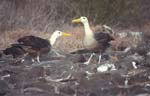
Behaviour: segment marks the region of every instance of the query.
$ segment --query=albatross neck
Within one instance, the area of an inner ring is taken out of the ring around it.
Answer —
[[[93,35],[93,33],[89,25],[88,21],[83,23],[85,32],[85,35]]]
[[[49,40],[51,45],[53,46],[56,41],[57,37],[58,38],[57,34],[53,33],[55,34],[52,34]]]

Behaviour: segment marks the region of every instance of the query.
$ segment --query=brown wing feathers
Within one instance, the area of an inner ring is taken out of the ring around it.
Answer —
[[[94,50],[99,52],[103,52],[108,48],[109,48],[111,44],[110,45],[110,41],[114,40],[114,38],[109,34],[104,32],[100,32],[98,33],[94,33],[94,37],[97,42],[97,44],[95,48],[93,48]]]
[[[29,36],[25,36],[21,38],[20,37],[17,41],[19,42],[15,44],[13,44],[9,47],[4,50],[3,49],[3,54],[7,55],[11,55],[15,58],[25,54],[28,53],[31,57],[35,57],[39,55],[44,53],[48,53],[50,51],[51,47],[50,42],[48,40],[40,38],[41,37],[32,36],[33,35]]]
[[[51,47],[50,42],[48,40],[40,38],[41,37],[30,36],[27,36],[23,37],[19,39],[18,38],[18,42],[24,45],[25,46],[29,46],[31,47],[25,50],[31,55],[33,54],[33,57],[37,55],[43,54],[44,53],[48,53],[50,51]]]

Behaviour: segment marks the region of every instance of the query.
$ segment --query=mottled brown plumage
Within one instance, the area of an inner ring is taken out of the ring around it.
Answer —
[[[14,59],[18,59],[19,61],[23,62],[25,57],[27,56],[27,52],[25,51],[26,47],[24,47],[24,49],[22,44],[11,44],[11,46],[3,50],[1,50],[1,57],[7,55],[13,56]]]
[[[29,55],[33,58],[36,58],[37,57],[38,62],[40,61],[38,59],[40,58],[36,56],[41,56],[39,55],[47,53],[51,50],[51,45],[49,41],[45,39],[38,37],[34,36],[30,35],[32,36],[25,36],[21,38],[20,38],[17,40],[19,43],[25,45],[23,46],[27,46],[30,47],[25,49],[27,53],[28,51]]]
[[[88,49],[95,53],[101,53],[105,52],[105,50],[111,46],[110,41],[114,40],[115,39],[108,34],[109,33],[100,32],[98,33],[94,33],[94,37],[96,41],[92,43],[92,44]]]
[[[34,63],[34,59],[37,57],[37,61],[40,62],[39,57],[40,55],[48,53],[51,49],[51,47],[55,42],[58,37],[63,36],[69,36],[71,35],[60,31],[55,31],[52,35],[50,39],[49,40],[34,36],[30,35],[31,36],[25,36],[21,38],[20,38],[16,41],[20,42],[18,43],[23,45],[23,48],[27,47],[29,47],[25,49],[26,52],[33,58],[35,58],[33,59],[32,59]]]

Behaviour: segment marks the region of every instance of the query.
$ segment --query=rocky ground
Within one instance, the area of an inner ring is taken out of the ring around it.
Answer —
[[[26,60],[22,63],[18,60],[14,59],[10,56],[5,56],[0,59],[0,96],[150,96],[150,56],[149,51],[150,45],[149,40],[144,40],[136,47],[132,48],[131,46],[128,50],[124,51],[116,51],[110,50],[105,53],[102,57],[101,64],[97,64],[98,55],[95,55],[94,60],[88,65],[82,64],[87,60],[91,53],[81,54],[63,54],[63,56],[44,56],[40,58],[42,62],[38,63],[32,63],[30,59],[26,58]]]

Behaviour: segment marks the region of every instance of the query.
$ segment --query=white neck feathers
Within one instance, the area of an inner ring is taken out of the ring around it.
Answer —
[[[57,37],[58,38],[57,34],[53,33],[50,38],[49,40],[51,45],[53,46],[56,41]]]
[[[89,25],[88,21],[83,23],[85,31],[85,35],[88,35],[92,36],[93,34],[93,33]]]

